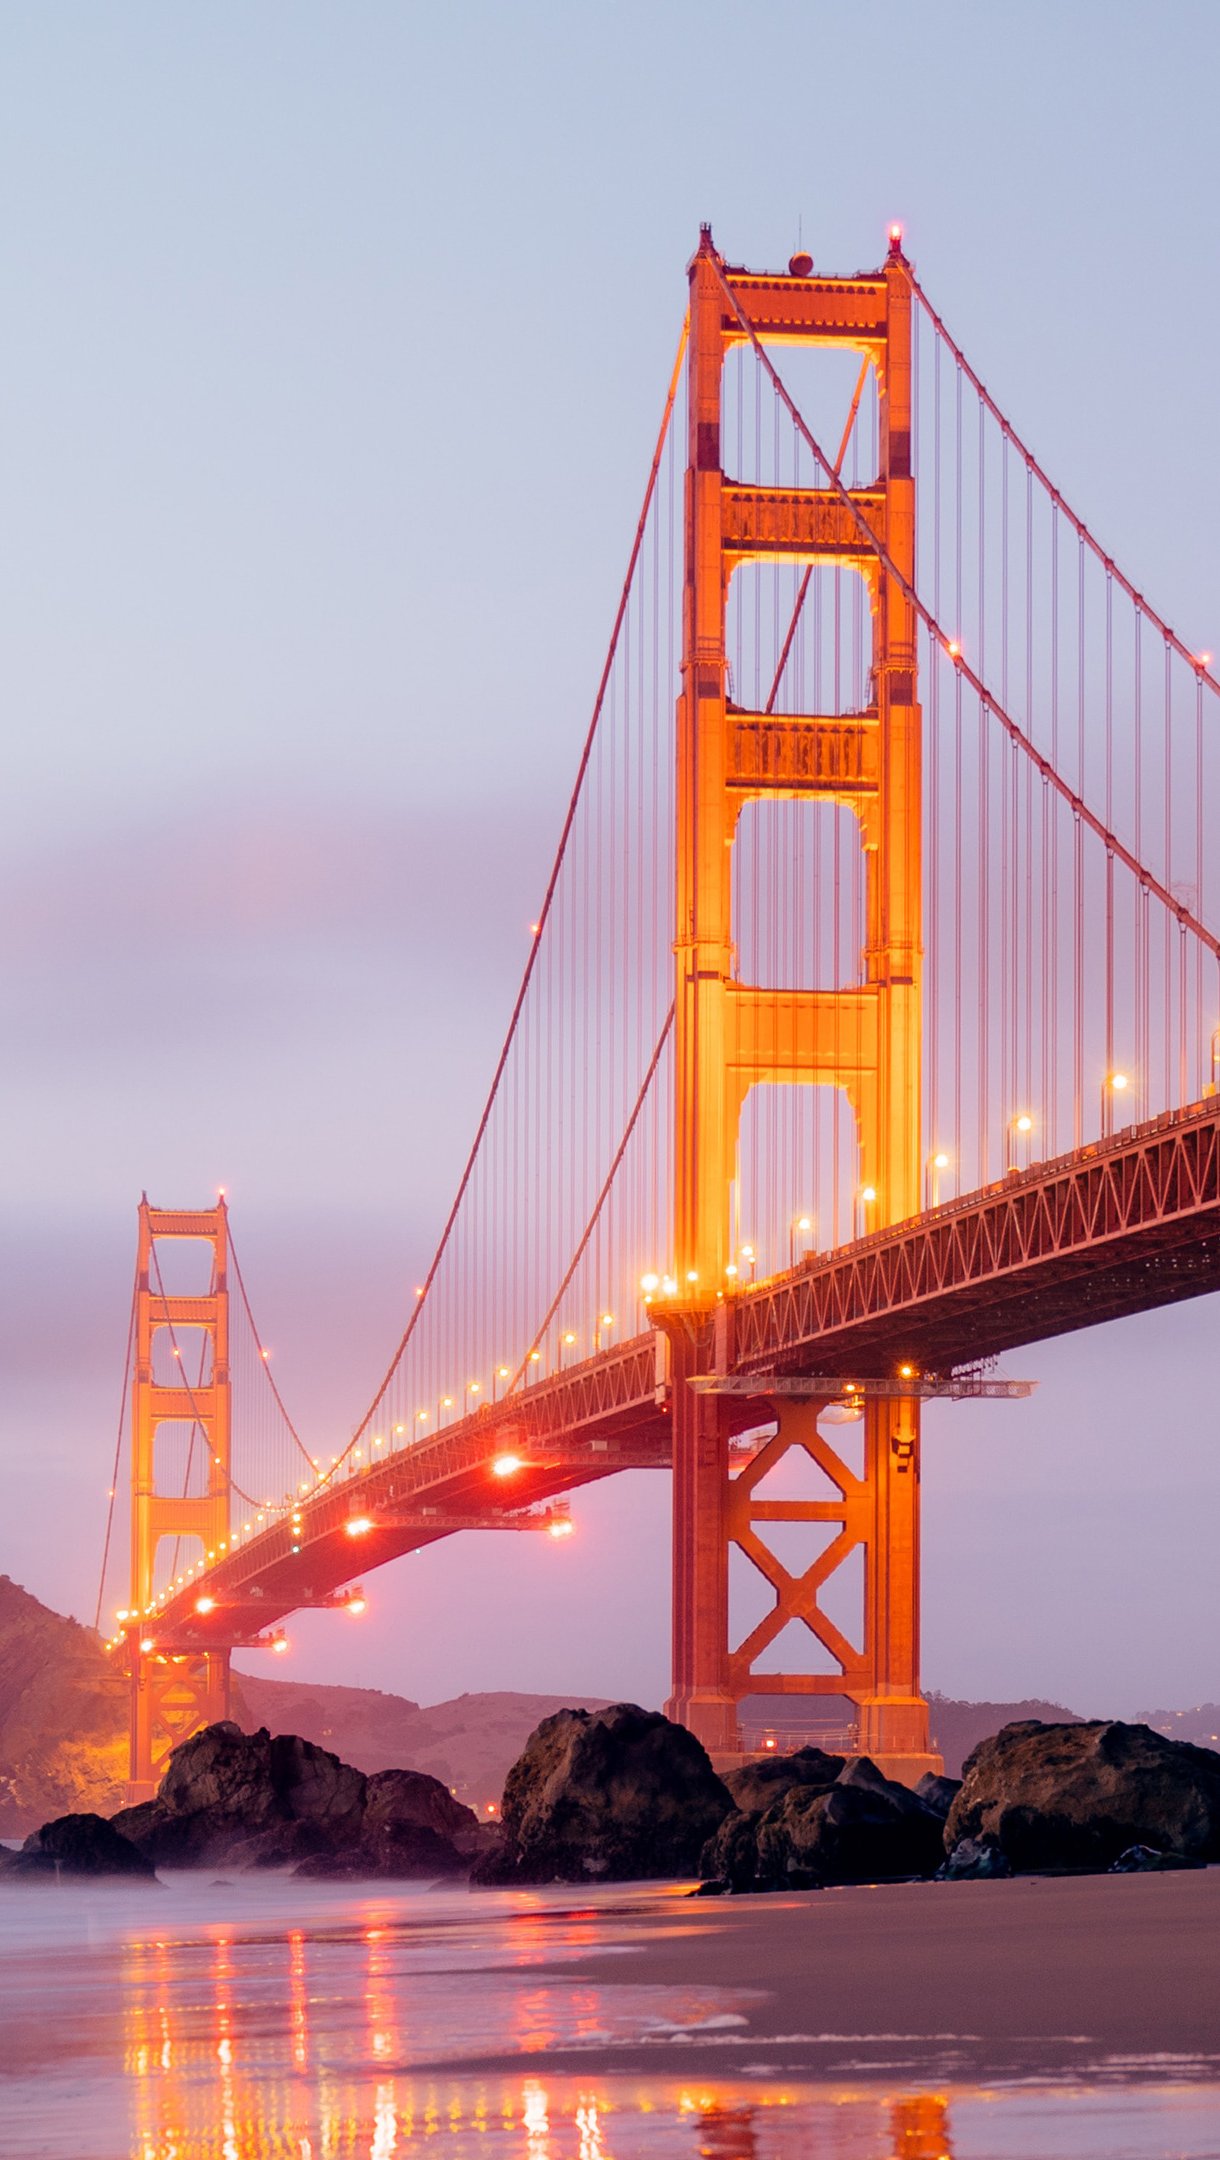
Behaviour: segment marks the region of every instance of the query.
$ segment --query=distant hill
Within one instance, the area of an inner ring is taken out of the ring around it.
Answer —
[[[403,1766],[431,1773],[451,1787],[461,1799],[482,1812],[488,1802],[499,1802],[507,1772],[538,1723],[561,1708],[580,1706],[590,1709],[603,1707],[606,1699],[581,1694],[471,1693],[425,1708],[405,1698],[373,1690],[266,1679],[243,1672],[234,1674],[247,1714],[239,1720],[252,1730],[262,1723],[274,1731],[289,1731],[320,1744],[366,1772]]]
[[[0,1574],[0,1837],[22,1834],[51,1816],[88,1808],[109,1813],[122,1804],[127,1765],[127,1700],[125,1682],[112,1672],[95,1632],[50,1610],[5,1575]]]
[[[53,1815],[86,1808],[108,1814],[122,1804],[127,1752],[127,1691],[92,1630],[51,1610],[5,1576],[0,1574],[0,1837],[21,1835]],[[435,1774],[479,1811],[500,1797],[506,1772],[540,1719],[568,1706],[600,1707],[606,1699],[580,1694],[474,1693],[428,1707],[382,1691],[267,1678],[234,1671],[234,1717],[246,1728],[293,1732],[324,1746],[365,1771],[406,1766]],[[970,1703],[931,1693],[931,1728],[950,1774],[959,1774],[963,1758],[977,1742],[1017,1718],[1071,1721],[1077,1714],[1050,1702]],[[1141,1712],[1142,1720],[1175,1738],[1218,1746],[1220,1705],[1189,1711]]]
[[[1212,1748],[1220,1748],[1220,1703],[1204,1703],[1193,1709],[1177,1711],[1159,1709],[1136,1712],[1137,1720],[1170,1738]]]
[[[0,1837],[19,1837],[53,1815],[82,1810],[110,1813],[123,1804],[127,1765],[128,1687],[106,1656],[94,1631],[53,1611],[7,1577],[0,1574]],[[233,1715],[247,1731],[264,1725],[314,1740],[367,1772],[390,1767],[419,1768],[441,1778],[477,1809],[500,1797],[507,1771],[540,1719],[568,1705],[600,1707],[605,1698],[505,1693],[471,1694],[430,1707],[378,1691],[266,1679],[234,1671]]]
[[[980,1741],[995,1733],[1008,1723],[1033,1719],[1048,1723],[1079,1722],[1080,1714],[1061,1705],[1036,1699],[1005,1703],[973,1702],[946,1697],[934,1691],[929,1691],[930,1730],[934,1744],[943,1755],[946,1775],[960,1776],[964,1759]]]

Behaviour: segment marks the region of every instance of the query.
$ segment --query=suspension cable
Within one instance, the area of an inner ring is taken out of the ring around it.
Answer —
[[[765,715],[771,715],[787,665],[810,585],[813,567],[811,563],[806,568],[794,605],[788,628],[778,659],[773,679],[764,710]],[[859,372],[834,467],[835,476],[840,474],[855,425],[869,370],[873,362],[866,354]]]
[[[269,1353],[263,1344],[254,1317],[233,1239],[231,1221],[228,1227],[228,1249],[244,1310],[259,1357],[259,1361],[286,1428],[299,1451],[311,1470],[315,1469],[314,1461],[302,1440],[284,1402],[270,1368]]]
[[[139,1284],[138,1260],[132,1290],[127,1341],[124,1364],[124,1373],[109,1496],[94,1626],[99,1631],[114,1520],[122,1444],[125,1427],[135,1334]]]
[[[1187,662],[1212,689],[1220,693],[1220,680],[1213,676],[1199,654],[1192,652],[1135,587],[1099,543],[1081,517],[1070,506],[1003,413],[955,341],[925,293],[905,257],[898,257],[912,292],[972,387],[1034,477],[1038,480],[1079,537],[1128,596],[1139,611],[1145,614],[1176,653]]]
[[[171,1346],[181,1368],[184,1390],[190,1403],[195,1426],[206,1435],[206,1424],[198,1405],[196,1394],[186,1373],[173,1322],[167,1318],[165,1322],[171,1341]],[[212,1462],[223,1474],[229,1487],[249,1506],[257,1510],[265,1505],[243,1489],[234,1477],[230,1466],[223,1464],[210,1443],[205,1439]],[[166,1294],[155,1239],[151,1242],[150,1255],[160,1298],[166,1304]]]
[[[715,272],[727,301],[774,388],[867,545],[927,629],[932,639],[953,662],[960,680],[966,681],[1036,768],[1043,781],[1050,785],[1124,866],[1131,871],[1144,891],[1154,896],[1220,960],[1220,939],[1133,854],[1063,779],[966,660],[956,640],[951,639],[892,558],[859,509],[851,493],[837,477],[766,352],[754,328],[738,302],[717,258],[712,256]],[[1162,632],[1197,667],[1198,663],[1163,625]]]
[[[617,1149],[580,1240],[550,1305],[533,1338],[533,1348],[545,1336],[590,1242],[650,1090],[675,1018],[675,1002],[671,1002],[669,1009]],[[533,1352],[527,1352],[505,1391],[505,1400],[520,1385]]]
[[[321,1483],[333,1478],[371,1423],[411,1339],[441,1265],[476,1164],[508,1061],[541,948],[582,793],[626,614],[678,390],[689,327],[689,315],[683,321],[653,457],[607,651],[573,787],[523,975],[484,1107],[442,1233],[410,1316],[377,1391],[347,1445]]]

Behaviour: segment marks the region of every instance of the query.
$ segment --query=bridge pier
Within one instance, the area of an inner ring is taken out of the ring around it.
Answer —
[[[666,1714],[692,1731],[712,1755],[734,1754],[741,1749],[736,1702],[729,1680],[728,1542],[728,1423],[720,1396],[693,1390],[687,1382],[704,1368],[710,1333],[710,1316],[687,1314],[670,1333],[673,1433],[673,1589],[672,1690]]]
[[[864,1651],[869,1670],[867,1685],[847,1693],[859,1710],[858,1745],[886,1774],[912,1784],[927,1771],[941,1772],[943,1759],[930,1748],[928,1706],[920,1688],[920,1404],[911,1397],[869,1399],[864,1410],[864,1483],[868,1496],[869,1527],[865,1552]]]
[[[910,1395],[870,1395],[863,1403],[862,1452],[857,1473],[819,1427],[828,1396],[790,1382],[782,1395],[743,1398],[727,1372],[731,1313],[721,1306],[721,1327],[713,1329],[711,1317],[674,1307],[661,1319],[671,1343],[674,1484],[673,1687],[666,1713],[691,1729],[718,1761],[743,1756],[738,1705],[751,1695],[850,1700],[858,1714],[856,1747],[888,1775],[910,1784],[944,1765],[930,1744],[927,1703],[920,1690],[919,1401]],[[739,1642],[734,1639],[729,1606],[729,1555],[736,1546],[773,1591],[773,1605]],[[730,1475],[729,1442],[732,1409],[739,1430],[747,1417],[776,1424],[738,1474]],[[807,1630],[807,1665],[769,1671],[763,1661],[794,1622]],[[827,1586],[854,1561],[862,1564],[851,1613],[827,1610]],[[772,1525],[801,1525],[809,1541],[805,1562],[774,1550]],[[779,1497],[774,1474],[784,1466],[804,1469],[802,1496]],[[823,1497],[808,1498],[810,1465],[818,1473]]]

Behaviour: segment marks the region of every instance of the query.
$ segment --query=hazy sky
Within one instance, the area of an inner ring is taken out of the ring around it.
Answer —
[[[1220,335],[1214,117],[1220,14],[1213,4],[637,4],[561,6],[214,0],[205,8],[0,1],[0,627],[4,1152],[0,1566],[55,1606],[92,1616],[141,1188],[163,1205],[206,1204],[222,1182],[281,1384],[311,1432],[341,1431],[372,1392],[442,1218],[500,1038],[583,732],[623,568],[701,218],[733,259],[782,264],[802,233],[826,270],[873,265],[897,216],[930,296],[1060,485],[1193,647],[1220,648],[1220,450],[1212,383]],[[951,1694],[1046,1693],[1091,1710],[1218,1696],[1220,1465],[1215,1299],[1014,1356],[1008,1367],[1042,1381],[1032,1404],[948,1409],[928,1421],[925,1680]],[[581,1497],[579,1540],[461,1539],[374,1577],[367,1620],[296,1623],[294,1670],[436,1698],[468,1688],[519,1686],[662,1698],[669,1650],[666,1481],[637,1475]]]

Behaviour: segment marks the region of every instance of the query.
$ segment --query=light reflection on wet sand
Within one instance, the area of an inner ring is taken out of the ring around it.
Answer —
[[[782,2046],[749,2040],[750,1997],[727,1987],[652,1987],[632,1982],[630,1958],[613,1985],[562,1976],[565,1960],[616,1944],[615,1901],[575,1913],[553,1898],[473,1900],[466,1894],[339,1895],[303,1900],[285,1884],[174,1886],[137,1916],[123,1899],[39,1890],[0,1900],[0,2153],[8,2160],[399,2160],[419,2150],[460,2160],[932,2160],[1204,2160],[1220,2151],[1215,2088],[936,2089],[935,2064],[894,2063],[890,2087],[874,2078],[850,2089],[786,2074]],[[691,2037],[701,2041],[699,2073],[684,2079],[659,2060],[657,2074],[549,2075],[540,2059],[549,2049],[587,2046],[599,2056],[646,2039],[666,2054]],[[645,1893],[657,1930],[681,1929],[683,1915],[659,1893]],[[462,2063],[490,2055],[517,2057],[519,2067],[475,2076]],[[708,2073],[708,2040],[723,2057],[723,2075]]]

